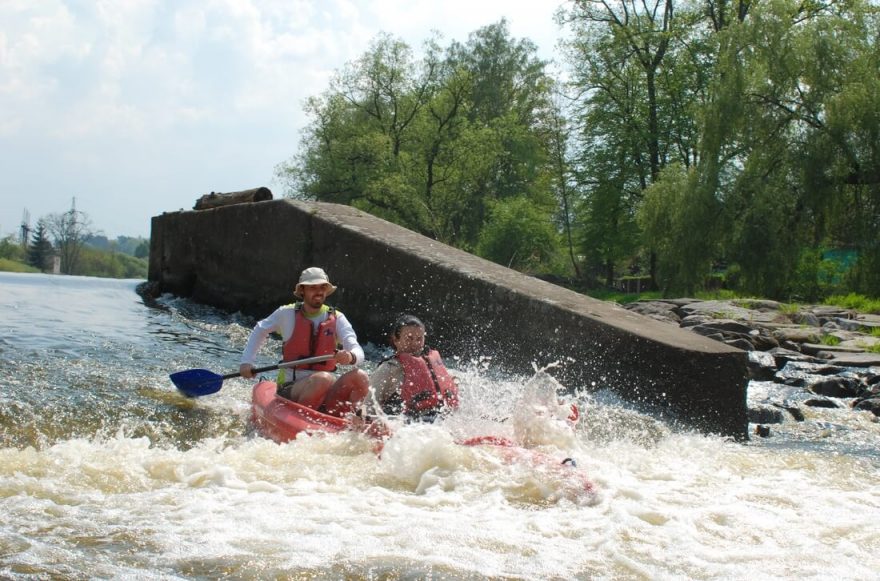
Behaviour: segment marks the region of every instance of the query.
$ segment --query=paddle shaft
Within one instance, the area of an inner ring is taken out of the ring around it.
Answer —
[[[267,371],[283,368],[294,367],[327,361],[334,358],[336,354],[326,354],[328,355],[323,355],[286,362],[269,366],[253,369],[253,374],[255,375]],[[241,376],[241,372],[224,375],[222,376],[222,380],[224,380]]]

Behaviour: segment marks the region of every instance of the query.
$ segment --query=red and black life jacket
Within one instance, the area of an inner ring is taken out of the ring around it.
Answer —
[[[327,307],[329,313],[327,319],[319,324],[315,333],[314,322],[303,315],[301,303],[295,306],[295,321],[292,335],[283,345],[282,352],[283,362],[292,361],[305,358],[335,353],[337,347],[336,324],[336,310],[332,307]],[[335,358],[325,361],[298,368],[315,371],[335,371],[336,367]]]
[[[445,406],[454,409],[458,407],[458,390],[454,380],[443,363],[439,353],[435,350],[430,350],[425,354],[416,356],[402,353],[396,356],[402,367],[404,378],[400,391],[400,396],[405,414],[414,417],[441,411]]]

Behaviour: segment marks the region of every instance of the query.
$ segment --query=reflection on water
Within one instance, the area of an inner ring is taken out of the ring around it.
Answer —
[[[43,579],[373,578],[520,579],[869,579],[880,569],[879,424],[868,415],[824,409],[810,410],[805,422],[773,426],[773,437],[740,444],[675,429],[618,401],[611,392],[583,393],[571,386],[583,414],[573,430],[553,414],[554,380],[540,373],[531,378],[501,378],[488,373],[485,359],[455,362],[462,386],[462,411],[438,426],[401,426],[378,457],[371,442],[357,434],[304,438],[282,446],[253,434],[249,423],[251,382],[231,378],[217,394],[193,400],[180,396],[167,377],[173,371],[204,367],[223,374],[234,371],[253,321],[166,296],[147,304],[134,292],[138,282],[0,273],[0,578]],[[457,446],[458,437],[492,434],[525,444],[521,458],[494,448]],[[575,457],[578,471],[561,472],[557,459]],[[263,362],[275,362],[277,343],[264,347]],[[597,499],[584,496],[583,477],[599,491]]]
[[[174,369],[210,363],[225,367],[237,359],[238,347],[229,345],[229,332],[236,324],[222,321],[220,313],[193,305],[186,308],[190,319],[174,307],[179,302],[169,297],[167,305],[159,301],[147,307],[135,291],[138,281],[0,273],[0,308],[4,313],[2,324],[3,341],[0,368],[4,388],[0,400],[0,424],[3,428],[4,445],[45,447],[62,439],[124,433],[132,437],[146,436],[155,442],[189,447],[203,438],[225,434],[227,429],[241,429],[246,419],[200,407],[169,388],[168,374]]]

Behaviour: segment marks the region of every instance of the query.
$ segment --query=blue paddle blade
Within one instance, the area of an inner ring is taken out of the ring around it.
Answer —
[[[170,378],[177,388],[189,397],[196,397],[215,393],[221,389],[224,377],[205,369],[191,369],[170,374]]]

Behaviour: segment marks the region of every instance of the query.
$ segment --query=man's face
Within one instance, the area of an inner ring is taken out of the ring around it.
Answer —
[[[319,309],[323,305],[326,298],[326,294],[330,287],[328,284],[321,284],[317,285],[302,285],[303,304],[311,310]]]

